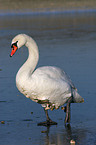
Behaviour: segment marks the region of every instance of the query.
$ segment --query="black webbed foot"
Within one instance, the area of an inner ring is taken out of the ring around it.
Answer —
[[[37,125],[40,126],[46,126],[57,125],[57,123],[51,120],[48,115],[48,110],[45,110],[45,107],[44,110],[44,111],[46,115],[46,121],[38,123]]]

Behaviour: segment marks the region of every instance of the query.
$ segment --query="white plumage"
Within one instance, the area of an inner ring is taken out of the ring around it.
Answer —
[[[29,52],[29,55],[27,60],[22,66],[19,70],[16,76],[16,83],[17,87],[21,93],[22,93],[28,98],[36,102],[41,103],[45,110],[49,109],[54,110],[52,109],[57,109],[61,106],[68,102],[68,101],[72,96],[72,101],[70,102],[74,102],[79,103],[84,101],[82,97],[78,94],[77,90],[72,82],[69,78],[64,71],[59,68],[52,66],[50,66],[40,67],[35,70],[35,68],[38,62],[39,58],[39,53],[37,45],[34,40],[30,37],[24,34],[18,34],[12,41],[12,49],[11,56],[15,53],[14,46],[17,47],[16,50],[23,46],[24,45],[28,48]]]

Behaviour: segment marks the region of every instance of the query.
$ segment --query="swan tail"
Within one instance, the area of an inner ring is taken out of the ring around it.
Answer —
[[[72,91],[73,97],[73,103],[83,103],[84,101],[84,100],[79,94],[77,91],[77,89],[73,89]]]

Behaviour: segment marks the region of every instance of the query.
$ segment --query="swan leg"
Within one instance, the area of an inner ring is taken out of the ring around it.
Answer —
[[[68,123],[70,123],[70,105],[72,101],[72,96],[68,101],[64,111],[66,112],[65,120],[65,124]]]
[[[49,118],[48,111],[49,110],[45,110],[45,107],[44,109],[46,116],[46,121],[38,123],[38,126],[44,126],[57,125],[57,123],[53,121]]]

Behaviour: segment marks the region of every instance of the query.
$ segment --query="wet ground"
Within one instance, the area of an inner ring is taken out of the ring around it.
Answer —
[[[69,13],[60,15],[58,14],[50,15],[52,14],[44,15],[10,15],[0,16],[0,123],[0,144],[3,145],[34,145],[32,144],[39,145],[69,145],[71,139],[74,139],[77,145],[96,145],[96,81],[96,23],[96,13]],[[15,85],[15,77],[16,73],[20,67],[24,62],[28,56],[27,49],[21,49],[11,58],[9,57],[11,50],[11,38],[20,33],[25,33],[33,37],[36,41],[39,47],[40,55],[39,62],[37,67],[45,65],[54,65],[64,69],[71,78],[78,90],[82,97],[84,98],[85,102],[81,104],[71,104],[71,127],[67,129],[64,125],[64,120],[65,114],[61,109],[52,111],[48,111],[52,120],[56,121],[59,124],[56,126],[51,126],[50,128],[38,126],[37,127],[37,123],[45,120],[45,115],[41,106],[22,95],[17,89]]]

